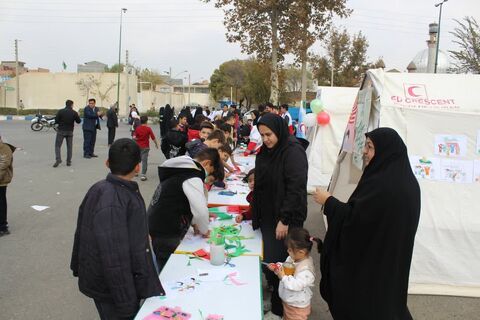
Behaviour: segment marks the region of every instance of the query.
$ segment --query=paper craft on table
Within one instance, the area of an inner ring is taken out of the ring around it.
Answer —
[[[30,207],[33,208],[35,210],[40,212],[44,210],[49,208],[49,206],[42,206],[38,205],[34,205]]]
[[[186,312],[182,311],[180,307],[171,308],[164,306],[163,306],[153,311],[154,312],[143,319],[144,320],[187,320],[191,318],[191,314],[190,314]]]
[[[197,278],[203,282],[208,282],[223,281],[232,273],[236,273],[235,269],[229,268],[228,269],[222,266],[222,267],[213,268],[209,269],[197,269]]]
[[[229,191],[221,191],[217,194],[225,196],[235,196],[233,195],[237,194],[237,192]]]
[[[441,179],[444,181],[456,183],[473,183],[473,161],[460,160],[446,159],[441,159]]]
[[[224,320],[224,316],[223,315],[211,314],[207,316],[208,317],[204,319],[206,320]]]
[[[165,290],[165,296],[167,301],[175,298],[179,296],[183,296],[188,295],[195,292],[202,291],[205,289],[201,284],[201,283],[197,276],[186,277],[175,281],[166,281],[164,284],[162,280],[162,283]]]
[[[449,135],[439,134],[435,136],[435,142],[434,149],[436,155],[439,155],[453,157],[462,157],[466,156],[467,148],[467,136],[463,135]]]
[[[440,158],[431,158],[416,156],[411,156],[409,157],[412,170],[417,179],[436,180],[440,180]]]

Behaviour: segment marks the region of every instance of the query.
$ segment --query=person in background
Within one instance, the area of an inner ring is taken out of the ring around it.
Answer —
[[[186,151],[185,145],[188,139],[186,133],[180,130],[180,125],[176,119],[171,119],[170,130],[167,131],[166,135],[162,137],[161,149],[167,159],[173,158],[179,156],[185,155]]]
[[[71,166],[73,145],[73,139],[74,123],[81,123],[81,120],[78,114],[73,108],[74,102],[71,100],[66,100],[65,108],[59,110],[56,115],[55,119],[55,123],[58,124],[58,129],[56,134],[55,147],[55,154],[56,160],[53,166],[55,169],[62,162],[61,157],[61,147],[65,138],[67,146],[67,166]]]
[[[151,128],[147,124],[148,120],[148,116],[141,116],[140,120],[141,124],[135,129],[133,137],[139,146],[141,150],[141,160],[142,164],[141,177],[141,181],[146,181],[147,179],[146,174],[148,166],[148,156],[150,149],[150,138],[154,143],[156,148],[158,149],[158,143],[154,134]]]
[[[214,126],[209,122],[207,121],[205,121],[201,123],[200,127],[199,138],[203,141],[205,141],[208,137],[214,130]]]
[[[100,319],[133,319],[138,312],[140,300],[155,296],[161,296],[165,294],[154,265],[148,234],[145,204],[137,183],[131,180],[140,169],[140,149],[135,142],[126,137],[115,141],[109,149],[106,164],[110,171],[106,178],[94,184],[88,191],[79,208],[70,267],[74,276],[78,278],[78,284],[81,292],[94,300]]]
[[[166,123],[164,121],[164,115],[165,109],[164,107],[160,107],[159,112],[159,121],[160,133],[160,137],[164,137],[166,133],[167,129],[167,128],[165,127],[170,125]]]
[[[165,133],[168,131],[171,119],[175,118],[174,117],[174,111],[169,104],[166,104],[165,106],[163,120],[164,125]]]
[[[110,147],[115,139],[116,129],[118,126],[118,118],[117,114],[118,110],[118,103],[116,103],[110,107],[106,114],[107,118],[108,138],[108,146]]]
[[[200,114],[195,117],[195,123],[191,126],[189,126],[188,131],[188,141],[190,141],[201,138],[200,137],[199,135],[201,128],[201,124],[207,119],[201,114]]]
[[[292,118],[289,112],[288,111],[288,105],[286,104],[282,104],[280,107],[280,113],[281,117],[285,120],[288,126],[290,134],[293,135],[294,133],[294,128]]]
[[[168,259],[178,246],[192,224],[196,233],[208,238],[209,232],[209,215],[206,195],[203,184],[207,176],[224,170],[217,149],[207,148],[198,153],[194,158],[187,156],[182,156],[167,160],[158,168],[160,183],[155,191],[148,210],[148,222],[150,234],[159,269],[162,270]]]
[[[186,115],[184,113],[180,113],[180,115],[178,117],[179,126],[179,130],[186,133],[188,132],[188,124]]]
[[[248,173],[243,180],[244,183],[248,183],[248,188],[249,186],[250,191],[247,196],[246,199],[249,204],[249,208],[247,210],[243,211],[238,215],[236,217],[236,222],[239,223],[244,220],[252,220],[252,209],[253,195],[254,185],[255,173],[255,169],[251,169]]]
[[[98,157],[94,152],[95,145],[96,141],[97,130],[101,130],[100,123],[100,119],[103,115],[100,111],[98,107],[96,107],[96,100],[92,98],[88,100],[88,105],[84,109],[84,118],[82,127],[83,131],[84,140],[83,151],[84,158],[88,159],[94,157]]]
[[[418,182],[412,171],[406,145],[396,131],[390,128],[378,128],[366,134],[366,141],[363,152],[365,168],[357,186],[346,203],[342,202],[323,189],[318,188],[314,196],[315,201],[323,205],[328,224],[320,264],[321,272],[320,291],[323,298],[329,305],[329,309],[334,319],[385,319],[412,320],[407,304],[409,275],[416,233],[419,221],[421,208],[421,194]]]
[[[193,158],[202,150],[209,148],[213,148],[218,150],[218,148],[226,143],[225,137],[223,133],[219,130],[214,130],[208,137],[204,142],[200,139],[194,140],[186,144],[186,148],[189,156]]]
[[[279,110],[278,106],[276,106],[269,102],[265,106],[265,113],[270,113],[279,114]]]
[[[131,128],[132,134],[132,136],[137,127],[141,125],[141,122],[140,115],[137,108],[133,105],[131,115],[133,123]]]
[[[314,242],[317,242],[319,248],[321,248],[322,243],[320,239],[312,237],[306,229],[300,228],[294,228],[288,234],[285,240],[285,244],[289,255],[285,261],[285,263],[293,264],[295,272],[291,275],[287,275],[285,269],[277,264],[270,264],[268,268],[277,275],[280,281],[279,290],[279,295],[282,301],[284,313],[283,320],[307,320],[311,312],[311,299],[313,295],[312,288],[315,281],[315,269],[312,257],[310,255],[311,250]]]
[[[10,234],[9,227],[7,219],[7,200],[6,196],[7,188],[8,184],[12,181],[13,175],[13,152],[17,149],[13,146],[4,142],[3,141],[0,135],[0,237],[6,235]]]

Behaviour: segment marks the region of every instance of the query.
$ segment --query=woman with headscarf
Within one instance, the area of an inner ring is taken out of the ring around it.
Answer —
[[[163,117],[163,125],[165,135],[167,132],[171,128],[169,128],[171,121],[172,120],[174,116],[174,112],[170,105],[168,104],[166,104]],[[163,137],[163,134],[162,135]]]
[[[321,294],[327,303],[334,319],[377,320],[393,319],[398,320],[412,319],[407,306],[407,293],[410,267],[415,236],[420,216],[420,189],[417,181],[411,170],[406,146],[396,131],[390,128],[378,128],[368,133],[364,150],[364,159],[365,169],[356,188],[346,203],[341,202],[324,190],[317,189],[314,200],[325,205],[324,212],[328,221],[328,227],[321,256],[321,269],[322,277],[320,287]]]
[[[160,133],[161,137],[164,137],[166,132],[165,127],[164,116],[165,108],[163,107],[162,106],[159,110],[159,119]]]
[[[296,138],[290,135],[286,123],[278,114],[267,114],[262,116],[257,125],[261,136],[263,140],[263,144],[256,158],[255,167],[255,184],[253,195],[252,211],[253,215],[252,221],[254,229],[261,229],[264,247],[264,261],[270,263],[285,261],[288,255],[287,250],[284,244],[284,239],[290,228],[302,227],[307,215],[307,183],[308,163],[305,151]],[[270,314],[264,319],[279,319],[283,314],[283,306],[278,293],[279,279],[273,272],[266,270],[265,274],[269,283],[273,288],[271,302],[272,306]]]

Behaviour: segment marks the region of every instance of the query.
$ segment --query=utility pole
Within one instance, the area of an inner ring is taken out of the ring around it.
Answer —
[[[129,77],[130,73],[129,62],[129,52],[130,51],[126,50],[126,61],[125,65],[126,71],[126,112],[128,115],[129,111],[129,100],[130,102],[129,96],[130,98],[129,91]],[[118,104],[117,106],[119,109],[120,111],[120,107]]]
[[[122,30],[122,22],[123,12],[124,14],[127,10],[126,8],[122,8],[120,12],[120,24],[119,41],[118,60],[117,82],[117,104],[119,105],[120,85],[120,77],[121,59],[121,50]]]
[[[189,85],[188,92],[188,104],[189,106],[191,102],[190,98],[191,84],[191,75],[189,72],[188,79],[188,87]]]
[[[17,113],[19,108],[20,102],[20,93],[19,82],[20,74],[19,70],[18,51],[18,39],[15,39],[15,62],[16,84],[16,103]]]
[[[440,36],[441,21],[442,9],[444,3],[448,1],[449,0],[443,0],[442,2],[435,4],[435,7],[440,7],[439,14],[438,30],[436,42],[436,53],[435,60],[434,73],[437,73],[438,59],[439,48]]]

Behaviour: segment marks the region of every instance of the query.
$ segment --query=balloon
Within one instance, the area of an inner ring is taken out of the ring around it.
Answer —
[[[310,113],[305,115],[303,121],[305,126],[308,127],[314,127],[316,124],[316,115],[312,113]]]
[[[317,117],[317,121],[319,125],[327,125],[330,121],[330,117],[328,113],[324,111],[318,113]]]
[[[313,113],[317,114],[321,112],[323,109],[323,103],[322,101],[318,99],[315,99],[310,102],[310,107]]]

